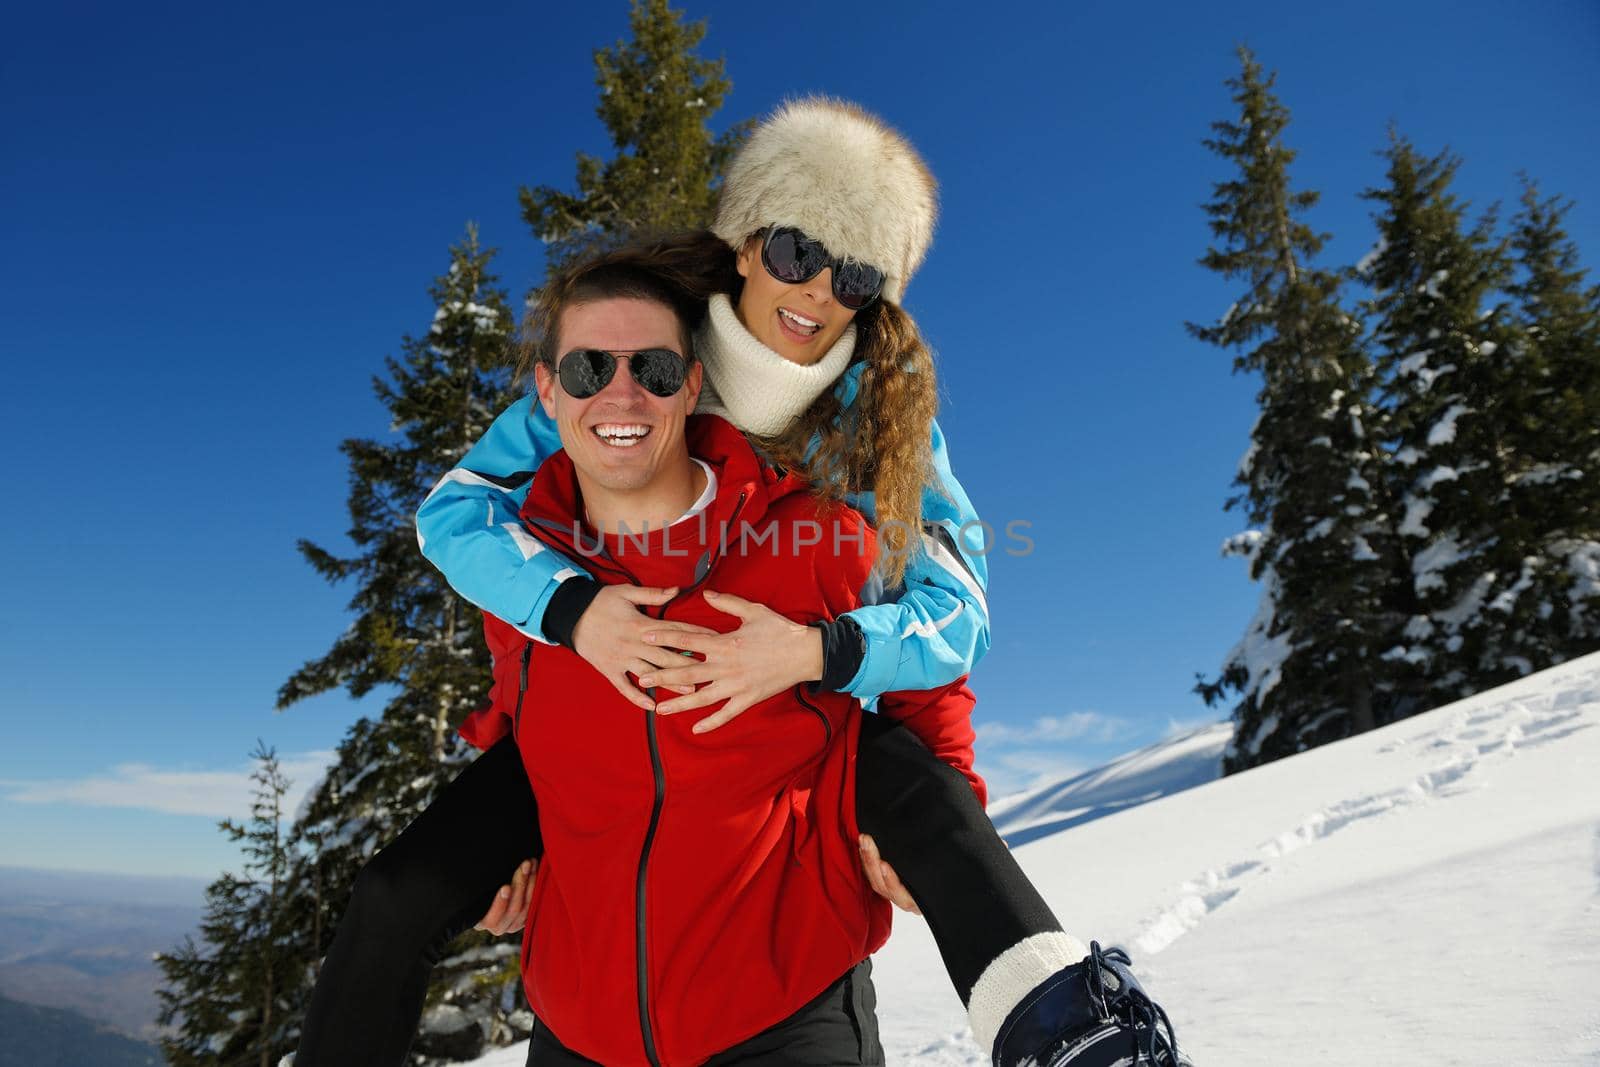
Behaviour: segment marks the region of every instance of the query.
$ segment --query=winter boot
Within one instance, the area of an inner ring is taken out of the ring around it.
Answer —
[[[1178,1051],[1175,1034],[1165,1012],[1149,998],[1129,970],[1130,958],[1122,948],[1102,949],[1098,942],[1092,942],[1088,958],[1055,974],[1032,990],[1011,1012],[998,1032],[992,1052],[995,1067],[1193,1067],[1192,1062]]]

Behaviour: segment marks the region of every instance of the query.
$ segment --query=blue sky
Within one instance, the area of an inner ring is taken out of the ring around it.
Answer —
[[[0,548],[11,562],[0,612],[0,864],[209,875],[233,857],[212,822],[240,806],[247,751],[264,738],[305,782],[363,707],[337,693],[274,713],[276,686],[344,629],[349,590],[326,587],[293,550],[299,536],[342,547],[346,477],[338,441],[387,429],[368,379],[432,314],[425,290],[469,220],[477,220],[514,295],[538,280],[542,251],[518,217],[519,184],[571,185],[575,151],[610,151],[595,112],[591,51],[626,33],[626,6],[618,2],[577,5],[387,6],[386,12],[294,5],[25,6],[12,13],[0,52],[0,307],[4,312],[0,439],[10,472]],[[1213,672],[1252,614],[1256,590],[1217,546],[1241,521],[1220,508],[1253,418],[1253,382],[1229,375],[1230,356],[1188,340],[1182,322],[1217,317],[1234,295],[1194,264],[1209,239],[1199,205],[1226,171],[1198,142],[1231,108],[1224,87],[1239,40],[1279,72],[1298,184],[1324,193],[1312,223],[1334,233],[1327,262],[1354,262],[1374,240],[1361,189],[1381,181],[1380,149],[1390,120],[1428,152],[1448,145],[1466,158],[1456,191],[1478,207],[1515,200],[1519,168],[1580,202],[1568,222],[1591,267],[1600,253],[1600,8],[1588,1],[1466,3],[1066,5],[693,5],[711,23],[704,53],[726,56],[734,90],[719,123],[764,113],[787,94],[822,91],[858,100],[903,128],[942,180],[944,216],[932,252],[905,301],[938,350],[954,467],[986,520],[1032,522],[1033,554],[990,557],[995,646],[976,674],[981,766],[1001,789],[1091,764],[1211,713],[1189,692],[1196,671]]]

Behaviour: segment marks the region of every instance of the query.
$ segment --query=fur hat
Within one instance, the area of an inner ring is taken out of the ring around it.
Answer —
[[[832,255],[865,263],[886,272],[883,297],[899,303],[909,278],[922,261],[931,242],[937,211],[937,185],[923,160],[905,137],[856,105],[822,96],[788,101],[757,127],[729,167],[722,188],[713,231],[737,250],[751,234],[768,227],[794,226],[823,243]]]

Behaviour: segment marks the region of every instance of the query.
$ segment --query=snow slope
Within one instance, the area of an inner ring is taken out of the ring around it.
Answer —
[[[1169,1011],[1200,1066],[1600,1064],[1600,667],[1596,654],[1392,726],[1225,779],[1205,781],[1225,733],[1208,727],[1074,779],[995,804],[995,819],[1070,932],[1129,946],[1147,986]],[[890,1063],[982,1065],[924,922],[898,914],[894,938],[875,960],[882,1032]],[[525,1045],[478,1060],[481,1067],[521,1067]]]

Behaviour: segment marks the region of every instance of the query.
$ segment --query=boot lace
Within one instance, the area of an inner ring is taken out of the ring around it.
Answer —
[[[1175,1032],[1165,1011],[1144,993],[1131,974],[1131,958],[1120,946],[1104,950],[1098,942],[1091,942],[1088,982],[1092,999],[1102,1018],[1119,1020],[1131,1034],[1133,1061],[1136,1065],[1147,1061],[1155,1067],[1177,1067],[1179,1062]],[[1116,979],[1118,988],[1110,990],[1105,982],[1107,972]]]

